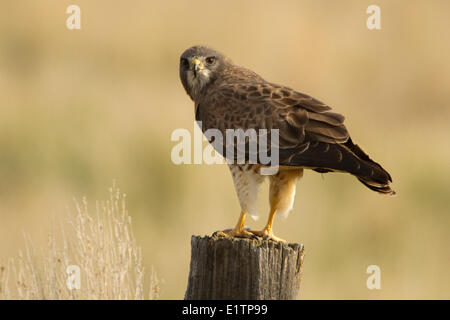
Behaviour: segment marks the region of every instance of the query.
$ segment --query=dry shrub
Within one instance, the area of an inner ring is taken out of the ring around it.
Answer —
[[[125,201],[126,195],[121,193],[114,184],[110,191],[109,200],[102,202],[97,202],[95,216],[89,215],[88,204],[85,198],[80,202],[75,200],[75,212],[68,210],[67,221],[60,221],[57,228],[48,236],[48,242],[45,248],[37,249],[25,234],[26,248],[24,252],[20,251],[18,257],[10,259],[5,263],[0,265],[0,299],[154,299],[158,297],[159,287],[159,281],[154,270],[150,270],[149,288],[145,291],[144,280],[144,269],[142,259],[142,249],[137,245],[132,231],[131,218],[127,213]],[[73,270],[79,270],[79,277],[73,273]],[[79,283],[69,281],[79,279]]]

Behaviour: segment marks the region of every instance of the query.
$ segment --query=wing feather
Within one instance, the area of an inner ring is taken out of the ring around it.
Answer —
[[[222,124],[226,122],[226,128],[221,126],[220,130],[237,128],[248,129],[279,129],[280,141],[280,149],[292,148],[296,146],[300,146],[307,142],[344,143],[350,137],[343,123],[345,118],[338,113],[330,112],[331,108],[318,100],[307,95],[288,88],[262,81],[258,83],[223,84],[218,87],[201,102],[199,108],[204,109],[200,113],[206,129],[211,128],[217,128],[217,123],[211,119],[219,119]]]
[[[268,83],[259,78],[253,79],[254,83],[244,83],[223,84],[215,88],[197,107],[198,120],[203,120],[203,130],[211,128],[217,128],[221,130],[226,138],[226,129],[255,129],[259,135],[259,129],[279,129],[279,145],[280,165],[308,167],[319,172],[341,171],[353,174],[365,185],[369,188],[380,193],[395,194],[389,185],[392,180],[389,174],[377,163],[371,160],[365,152],[351,141],[348,131],[344,124],[345,117],[332,111],[329,106],[307,95],[288,88]],[[225,141],[225,145],[234,145],[236,150],[236,145],[234,141]],[[224,155],[225,148],[217,151]],[[246,150],[248,156],[248,146]]]

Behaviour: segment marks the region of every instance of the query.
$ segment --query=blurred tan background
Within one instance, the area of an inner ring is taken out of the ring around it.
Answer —
[[[64,214],[74,197],[86,196],[94,209],[96,200],[105,199],[114,178],[126,194],[137,240],[142,246],[147,269],[153,265],[164,282],[161,287],[161,299],[180,299],[184,297],[190,254],[190,235],[208,234],[234,225],[240,212],[228,168],[223,165],[174,165],[170,159],[172,131],[177,128],[193,129],[193,104],[183,90],[178,77],[179,56],[186,48],[196,44],[210,45],[226,53],[237,63],[253,69],[268,80],[290,86],[324,101],[346,116],[346,124],[356,142],[391,173],[398,196],[394,198],[384,197],[369,190],[349,175],[307,172],[298,185],[295,207],[287,220],[276,219],[275,233],[291,242],[305,243],[306,253],[301,298],[401,298],[450,298],[450,36],[450,2],[446,1],[163,1],[2,1],[0,8],[0,259],[13,256],[24,247],[23,232],[37,241],[44,239],[53,217]],[[366,9],[371,3],[381,6],[381,31],[371,31],[366,28]],[[372,263],[381,267],[381,290],[367,290],[365,269]],[[72,3],[81,7],[81,30],[67,30],[65,10]],[[247,222],[251,228],[262,228],[267,217],[267,182],[260,196],[261,220]]]

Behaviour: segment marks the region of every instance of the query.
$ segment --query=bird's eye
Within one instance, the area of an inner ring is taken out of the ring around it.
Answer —
[[[205,60],[208,65],[210,65],[214,64],[214,63],[216,60],[216,58],[212,56],[211,57],[207,57],[206,60]]]
[[[189,63],[187,59],[183,58],[181,58],[180,63],[182,66],[186,68],[189,67]]]

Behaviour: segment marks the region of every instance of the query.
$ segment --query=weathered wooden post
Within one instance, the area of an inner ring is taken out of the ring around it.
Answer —
[[[189,300],[204,299],[249,299],[253,300],[266,299],[297,299],[299,290],[304,254],[304,246],[300,244],[277,243],[269,240],[210,237],[191,236],[191,256],[190,269],[185,299]]]

